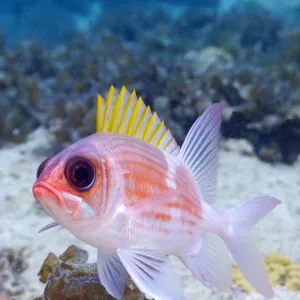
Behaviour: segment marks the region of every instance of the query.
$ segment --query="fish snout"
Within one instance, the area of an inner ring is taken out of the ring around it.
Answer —
[[[42,203],[46,203],[50,201],[52,202],[54,201],[57,205],[61,206],[63,202],[62,200],[63,200],[59,192],[53,187],[45,182],[37,181],[33,186],[32,191],[35,198],[38,202]]]

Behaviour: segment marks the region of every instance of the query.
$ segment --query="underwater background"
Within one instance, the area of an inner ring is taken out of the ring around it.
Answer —
[[[48,278],[40,269],[49,252],[54,253],[46,268],[48,273],[54,272],[54,265],[62,268],[57,257],[72,244],[80,246],[78,263],[86,263],[87,249],[91,262],[96,257],[92,250],[61,228],[38,235],[37,231],[51,220],[34,200],[31,190],[37,168],[43,159],[75,141],[95,132],[96,99],[98,93],[106,96],[111,84],[120,89],[124,84],[129,91],[135,90],[168,127],[179,144],[183,142],[188,130],[207,107],[216,102],[224,102],[226,106],[223,115],[217,208],[229,208],[257,194],[270,194],[282,200],[283,204],[258,225],[254,231],[265,258],[267,269],[276,292],[276,299],[300,299],[300,65],[300,0],[260,0],[256,1],[222,0],[167,0],[163,1],[113,0],[10,0],[0,4],[0,188],[0,299],[110,299],[97,293],[85,294],[91,286],[76,285],[70,294],[60,294],[64,283],[63,275],[55,279],[62,285],[47,282]],[[262,299],[250,287],[234,266],[234,284],[231,290],[221,295],[212,289],[201,286],[193,276],[175,261],[182,278],[188,299]],[[91,271],[87,276],[97,280]],[[43,295],[46,286],[45,298],[35,298]]]

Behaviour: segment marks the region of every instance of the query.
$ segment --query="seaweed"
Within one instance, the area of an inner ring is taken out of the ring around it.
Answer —
[[[2,49],[0,60],[0,108],[3,113],[0,123],[0,144],[24,141],[32,130],[43,125],[57,136],[53,147],[55,151],[79,139],[95,132],[95,110],[97,93],[105,94],[112,83],[119,89],[123,84],[130,90],[136,89],[138,95],[142,96],[146,104],[158,112],[178,142],[182,143],[188,130],[199,115],[212,103],[223,101],[227,104],[227,111],[222,128],[223,138],[246,138],[254,147],[259,158],[271,162],[293,163],[299,154],[298,119],[300,115],[295,108],[299,106],[300,97],[299,29],[285,27],[282,19],[258,5],[240,4],[228,12],[217,14],[212,12],[189,8],[178,14],[159,6],[146,9],[138,5],[122,6],[111,11],[104,9],[103,17],[89,32],[74,34],[72,39],[62,46],[45,47],[36,42],[22,43],[13,50]]]

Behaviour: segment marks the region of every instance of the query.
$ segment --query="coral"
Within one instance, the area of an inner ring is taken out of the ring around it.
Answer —
[[[264,262],[265,266],[270,282],[273,287],[280,285],[285,287],[286,289],[294,291],[300,291],[300,262],[292,262],[292,260],[287,257],[283,256],[277,252],[270,252],[266,257]],[[241,288],[244,292],[249,293],[255,293],[255,291],[244,277],[236,265],[233,265],[233,288]]]
[[[210,69],[220,69],[220,65],[224,68],[232,66],[233,62],[233,58],[231,54],[219,48],[213,47],[207,47],[197,51],[193,50],[188,52],[185,56],[185,59],[191,63],[195,73],[198,74],[204,74]]]
[[[97,93],[104,94],[112,83],[118,88],[125,84],[129,90],[136,89],[138,95],[160,115],[180,145],[196,118],[212,103],[222,101],[227,104],[227,112],[222,127],[224,138],[243,138],[251,143],[257,156],[265,161],[293,163],[300,152],[299,117],[294,112],[300,100],[299,30],[284,28],[281,19],[260,6],[238,6],[226,13],[217,14],[197,9],[189,8],[177,14],[168,9],[157,6],[144,8],[135,4],[112,9],[104,9],[102,19],[87,33],[74,34],[72,39],[63,46],[46,48],[37,43],[23,43],[11,51],[0,46],[0,108],[3,113],[0,123],[0,144],[23,141],[31,131],[40,126],[48,127],[56,137],[54,152],[68,144],[95,132],[95,110]]]
[[[91,263],[87,263],[88,259],[88,255],[86,251],[73,245],[57,258],[53,253],[49,253],[43,264],[39,273],[40,279],[41,282],[46,283],[45,291],[43,296],[34,300],[54,300],[58,299],[71,300],[92,300],[115,299],[107,293],[104,287],[100,284],[97,273],[96,264]],[[131,281],[129,281],[124,294],[124,300],[140,300],[144,299],[143,295],[134,287]]]
[[[24,281],[22,278],[22,274],[28,266],[27,267],[26,259],[28,258],[28,254],[27,249],[23,248],[18,249],[4,248],[0,250],[0,298],[4,297],[5,300],[7,296],[8,298],[21,295],[25,290],[26,286]]]

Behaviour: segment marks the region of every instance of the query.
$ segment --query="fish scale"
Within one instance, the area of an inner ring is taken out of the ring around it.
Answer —
[[[194,203],[195,209],[199,209],[200,205],[199,196],[197,192],[198,189],[196,183],[190,175],[188,170],[186,168],[180,161],[174,159],[174,157],[160,151],[156,147],[151,147],[140,140],[125,136],[121,136],[116,134],[111,134],[111,140],[106,147],[114,157],[114,163],[118,165],[124,173],[126,178],[138,171],[140,172],[142,176],[152,176],[152,172],[149,172],[149,170],[153,171],[154,176],[157,182],[172,182],[176,188],[178,188],[182,193],[187,195],[188,199]],[[165,184],[164,187],[166,189],[170,188],[170,184]],[[138,168],[132,169],[135,162],[138,166]],[[147,180],[150,185],[152,180]],[[158,185],[157,188],[161,188],[161,185]],[[130,174],[125,173],[130,170]],[[137,178],[136,183],[140,182]],[[161,191],[157,190],[158,194]]]
[[[196,192],[196,183],[189,179],[188,170],[170,156],[161,152],[156,148],[149,149],[148,145],[136,139],[112,134],[113,143],[108,147],[114,156],[114,162],[124,173],[125,180],[123,201],[125,205],[129,207],[135,205],[140,201],[146,202],[153,193],[162,194],[170,188],[170,181],[174,189],[180,191],[180,195],[169,199],[151,199],[149,210],[143,213],[141,217],[145,222],[138,220],[133,221],[134,226],[140,226],[149,233],[156,229],[164,236],[177,226],[178,222],[183,225],[180,232],[187,232],[192,235],[195,230],[195,226],[201,218],[201,208],[198,194]],[[177,171],[182,175],[179,178],[187,177],[186,181],[177,180]],[[169,200],[164,203],[160,200]]]

